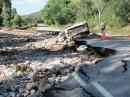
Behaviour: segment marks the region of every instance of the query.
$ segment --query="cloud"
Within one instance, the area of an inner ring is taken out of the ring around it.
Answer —
[[[19,5],[30,4],[43,3],[48,0],[12,0],[12,3],[15,5]]]

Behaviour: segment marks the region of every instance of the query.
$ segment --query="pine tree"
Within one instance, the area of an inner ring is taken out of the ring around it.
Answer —
[[[4,1],[0,0],[0,26],[2,26],[3,19],[2,14],[3,2]]]
[[[3,5],[3,19],[4,17],[3,23],[4,27],[8,27],[7,28],[11,27],[11,0],[4,0]]]
[[[13,8],[11,12],[11,18],[12,20],[15,16],[16,14],[17,16],[17,12],[16,8]]]

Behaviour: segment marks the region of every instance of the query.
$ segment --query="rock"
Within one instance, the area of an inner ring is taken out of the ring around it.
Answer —
[[[26,61],[25,60],[24,65],[29,65],[30,63],[30,61]]]
[[[58,38],[58,42],[64,42],[66,38],[65,35],[66,34],[62,31],[63,32],[59,33]]]
[[[29,92],[30,93],[27,89],[24,94],[24,97],[26,97],[28,94],[29,96]]]
[[[4,97],[7,97],[8,95],[8,93],[4,93]]]
[[[37,96],[38,97],[44,97],[43,93],[39,91],[38,90],[36,94]]]
[[[31,80],[34,82],[38,81],[39,79],[39,74],[38,76],[37,72],[36,72],[32,74]]]
[[[36,91],[34,89],[30,91],[31,96],[32,95],[36,94]]]
[[[8,94],[12,97],[15,97],[16,93],[15,92],[11,92]]]
[[[69,48],[71,48],[75,46],[75,42],[73,41],[69,42],[67,44],[68,49]]]
[[[21,95],[23,92],[23,91],[20,87],[19,92]]]
[[[52,88],[52,85],[49,83],[47,83],[42,86],[44,87],[41,87],[40,91],[43,93],[48,90]]]
[[[27,83],[26,88],[26,90],[30,90],[29,91],[36,88],[36,83],[32,82],[33,83]]]
[[[23,95],[19,94],[17,94],[16,97],[25,97]]]
[[[18,70],[17,75],[18,77],[22,77],[23,76],[23,72],[19,71]]]
[[[64,42],[65,40],[65,38],[63,37],[58,37],[58,42]]]
[[[46,65],[46,68],[51,69],[59,70],[60,69],[66,66],[67,66],[67,65],[63,63],[60,59],[56,59],[58,60],[55,60],[51,62]]]
[[[51,77],[49,78],[48,79],[49,83],[51,83],[53,85],[55,81],[55,77]]]
[[[52,88],[53,85],[49,83],[48,79],[46,78],[45,78],[41,80],[39,86],[39,91],[41,91],[43,93],[48,90]]]
[[[87,50],[87,46],[86,45],[82,45],[78,47],[77,50],[79,52],[85,52]]]
[[[11,86],[11,91],[15,92],[16,90],[16,88],[12,87]]]
[[[59,76],[55,79],[58,84],[61,80],[61,77]]]
[[[84,62],[89,65],[92,65],[93,63],[89,61]]]
[[[68,78],[68,76],[62,76],[61,79],[62,82],[66,81]]]
[[[35,93],[34,95],[29,95],[26,97],[37,97]]]
[[[93,64],[95,64],[103,59],[104,58],[96,58],[90,62]]]

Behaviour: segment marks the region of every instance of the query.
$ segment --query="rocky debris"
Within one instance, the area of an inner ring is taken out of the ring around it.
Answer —
[[[29,65],[30,68],[35,71],[35,70],[43,68],[43,63],[38,61],[32,61]]]
[[[50,38],[42,41],[32,43],[32,47],[35,48],[40,48],[51,51],[60,51],[66,49],[73,48],[75,45],[75,43],[72,37],[71,36],[67,38],[66,37],[64,32],[60,33],[57,37]]]
[[[58,38],[49,38],[51,39],[42,40],[44,41],[34,42],[32,45],[32,47],[36,49],[36,48],[40,48],[51,51],[58,51],[63,49],[63,46],[56,43],[58,42],[57,39]]]
[[[65,82],[69,77],[74,70],[75,66],[88,60],[92,62],[97,56],[94,58],[92,58],[93,54],[94,53],[90,54],[89,59],[88,58],[89,53],[91,52],[85,44],[80,45],[82,44],[76,45],[75,41],[71,35],[66,37],[65,32],[61,33],[57,36],[50,38],[46,39],[45,37],[39,36],[31,38],[27,37],[22,37],[20,38],[16,36],[13,36],[9,38],[7,37],[0,39],[0,43],[2,47],[0,50],[0,97],[4,96],[5,97],[9,97],[7,96],[14,97],[34,97],[38,96],[39,97],[43,97],[42,93],[48,92],[48,90],[56,89],[54,88],[60,84]],[[75,51],[74,53],[73,49],[77,49],[76,53]]]
[[[44,95],[47,97],[92,97],[94,96],[90,96],[86,91],[84,93],[84,90],[82,88],[78,87],[79,88],[72,89],[68,91],[66,90],[62,91],[64,90],[55,90],[49,91]]]
[[[15,70],[11,68],[6,68],[8,69],[3,69],[1,77],[3,74],[4,78],[8,78],[14,74],[15,72]]]

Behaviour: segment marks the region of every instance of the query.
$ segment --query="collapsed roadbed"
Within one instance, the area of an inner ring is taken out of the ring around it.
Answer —
[[[95,45],[98,47],[94,47],[96,46],[92,44],[87,45],[90,47],[90,46],[101,54],[101,50],[103,53],[108,53],[106,54],[111,56],[108,56],[102,60],[95,64],[91,64],[87,62],[83,64],[78,65],[75,69],[75,70],[71,75],[68,80],[61,84],[59,88],[63,90],[55,90],[49,93],[48,97],[52,97],[52,96],[57,97],[66,97],[68,96],[73,97],[129,97],[130,93],[129,91],[130,89],[130,66],[130,51],[129,49],[130,41],[128,40],[126,40],[124,45],[126,49],[122,49],[122,47],[118,44],[123,44],[124,42],[124,41],[116,42],[118,41],[112,40],[102,41],[98,40],[101,42],[107,45],[108,43],[108,41],[112,41],[116,43],[112,45],[119,45],[118,48],[114,48],[114,50],[106,48],[104,48],[104,44],[102,47],[100,43]],[[129,45],[125,46],[126,43],[129,44]],[[114,55],[111,54],[115,53],[114,54]],[[80,96],[79,94],[80,91]],[[112,48],[111,46],[110,48]],[[108,51],[106,52],[104,51]],[[49,96],[50,94],[51,96]],[[64,95],[68,95],[66,96]],[[100,46],[97,46],[98,45]],[[109,54],[108,52],[109,51]]]
[[[130,89],[130,74],[129,76],[130,70],[129,72],[130,66],[129,68],[130,60],[130,49],[129,51],[130,45],[130,40],[128,39],[120,40],[122,39],[113,40],[113,39],[102,41],[98,39],[90,40],[86,41],[92,46],[97,47],[109,48],[112,49],[116,51],[116,54],[110,57],[106,58],[95,65],[95,67],[99,72],[100,73],[96,80],[93,81],[96,82],[97,82],[107,90],[107,92],[106,92],[97,84],[93,84],[98,86],[97,89],[101,89],[98,91],[101,93],[95,93],[96,97],[129,97],[130,93],[129,91]],[[93,93],[95,92],[91,90],[91,93]],[[111,95],[107,94],[110,93]]]

